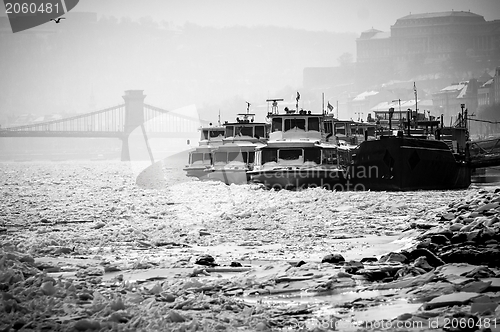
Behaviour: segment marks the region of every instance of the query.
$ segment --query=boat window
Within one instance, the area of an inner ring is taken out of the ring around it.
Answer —
[[[304,162],[313,162],[317,164],[320,164],[321,160],[321,151],[317,148],[307,148],[305,149],[304,150]]]
[[[310,117],[308,120],[308,129],[309,131],[313,130],[316,131],[320,131],[320,122],[318,117]]]
[[[297,119],[293,118],[294,119],[285,119],[285,131],[292,129],[296,127],[299,129],[305,130],[305,119],[301,118]]]
[[[253,128],[251,127],[247,127],[241,126],[236,128],[236,135],[247,136],[253,137]]]
[[[256,151],[253,153],[250,154],[253,155],[254,153],[254,164],[258,165],[262,165],[261,160],[262,160],[261,156],[262,158],[262,152],[260,151]]]
[[[246,152],[229,152],[228,155],[228,161],[230,162],[234,161],[245,162],[246,164],[247,157]]]
[[[226,137],[233,137],[234,135],[234,126],[226,126]]]
[[[191,156],[191,163],[195,163],[198,162],[203,161],[204,157],[204,154],[202,153],[192,153]]]
[[[326,134],[330,134],[331,132],[333,135],[333,124],[330,122],[325,122],[324,125],[324,130]]]
[[[207,139],[209,138],[209,134],[207,130],[203,130],[202,135],[203,139]]]
[[[255,137],[262,138],[266,137],[265,136],[265,126],[255,126]]]
[[[255,153],[253,150],[252,152],[248,152],[248,163],[252,164],[253,162],[254,164],[255,158]]]
[[[219,131],[211,130],[210,133],[210,138],[215,138],[219,136],[220,134],[220,132]]]
[[[335,126],[335,135],[341,134],[342,135],[347,135],[346,130],[345,124],[339,124]]]
[[[265,149],[263,150],[262,151],[262,164],[264,164],[268,162],[277,162],[277,149]]]
[[[336,165],[337,163],[337,155],[336,150],[332,149],[324,149],[322,155],[322,163],[325,164]]]
[[[227,153],[225,152],[215,152],[214,155],[214,164],[226,164],[227,162]]]
[[[249,153],[247,152],[242,152],[243,160],[244,163],[248,163],[249,161],[248,162],[248,157]]]
[[[272,132],[278,131],[282,131],[282,118],[280,117],[276,118],[273,118],[272,121]]]
[[[303,153],[302,149],[280,149],[279,152],[279,159],[286,160],[297,160],[301,158]]]

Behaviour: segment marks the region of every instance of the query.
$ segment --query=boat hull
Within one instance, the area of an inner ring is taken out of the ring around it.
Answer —
[[[352,185],[341,170],[335,169],[272,169],[268,170],[254,170],[247,173],[250,175],[250,181],[254,183],[260,183],[269,189],[287,189],[294,190],[315,187],[320,187],[328,189],[341,191],[348,190],[352,190],[351,185]]]
[[[363,142],[360,146],[350,170],[349,174],[356,187],[361,190],[398,191],[423,190],[441,190],[464,189],[469,187],[471,183],[471,170],[464,161],[457,160],[452,152],[444,142],[435,140],[426,140],[402,137],[388,137],[379,140]]]
[[[210,172],[208,171],[207,167],[189,167],[182,169],[186,172],[186,176],[189,177],[195,177],[201,180],[207,180]]]
[[[247,169],[216,169],[209,173],[207,177],[208,180],[220,181],[226,184],[247,184],[250,177],[247,173]]]

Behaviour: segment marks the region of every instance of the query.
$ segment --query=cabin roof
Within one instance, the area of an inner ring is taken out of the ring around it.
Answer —
[[[323,117],[324,115],[320,113],[302,114],[295,112],[296,113],[278,114],[270,114],[269,116],[270,118],[281,117]]]
[[[199,129],[204,130],[224,130],[224,126],[220,125],[222,126],[203,126]]]
[[[229,123],[224,123],[224,127],[230,125],[238,125],[243,126],[247,125],[252,126],[258,125],[262,126],[267,124],[264,122],[227,122]]]
[[[270,147],[268,148],[300,148],[317,146],[317,145],[319,141],[317,140],[292,139],[288,139],[286,140],[282,140],[268,141],[266,145],[260,148]]]
[[[210,152],[212,151],[214,147],[209,145],[205,145],[207,146],[199,146],[194,149],[195,150],[189,151],[192,153],[203,153]]]
[[[256,147],[257,146],[229,146],[223,145],[218,148],[214,150],[213,149],[213,153],[217,153],[218,152],[222,153],[233,152],[250,152],[255,151]]]
[[[258,142],[252,143],[254,142],[244,141],[232,141],[229,143],[227,143],[220,146],[216,149],[234,148],[255,147],[255,146],[264,145],[264,144]]]

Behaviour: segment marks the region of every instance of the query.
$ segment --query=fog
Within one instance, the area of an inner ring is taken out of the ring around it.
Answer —
[[[134,89],[145,90],[147,103],[169,109],[195,104],[198,109],[210,112],[213,118],[220,108],[222,113],[229,112],[227,108],[240,106],[242,112],[246,107],[245,100],[249,100],[252,104],[265,103],[265,99],[279,93],[280,98],[294,98],[294,89],[301,87],[303,67],[338,66],[337,58],[344,52],[355,53],[355,33],[317,32],[272,26],[252,27],[237,26],[216,28],[187,23],[179,27],[163,22],[156,22],[150,17],[141,18],[135,21],[128,17],[101,16],[93,23],[93,16],[69,12],[62,24],[36,29],[37,33],[30,32],[1,35],[2,51],[1,112],[4,117],[25,113],[43,114],[54,113],[82,113],[122,103],[122,96],[125,90]],[[288,86],[290,96],[284,96],[279,92]],[[73,16],[78,23],[72,21]]]
[[[84,0],[63,17],[67,19],[60,24],[50,22],[24,32],[12,33],[4,13],[0,14],[0,125],[7,126],[23,114],[41,115],[54,114],[71,115],[93,111],[123,103],[124,90],[143,89],[148,103],[168,110],[195,104],[202,118],[216,122],[219,110],[224,119],[230,120],[237,113],[245,111],[247,100],[254,106],[264,105],[267,98],[283,98],[289,102],[294,102],[295,94],[303,88],[303,70],[307,67],[339,67],[339,58],[348,54],[354,62],[356,58],[356,39],[362,31],[373,28],[388,31],[398,18],[413,13],[455,10],[468,10],[484,16],[486,20],[497,19],[500,12],[500,0],[471,1],[464,0],[420,1],[407,1],[383,0],[379,1],[293,0],[215,0],[211,1],[191,0],[186,1],[136,0]],[[301,93],[305,107],[319,104],[306,101],[319,96]]]

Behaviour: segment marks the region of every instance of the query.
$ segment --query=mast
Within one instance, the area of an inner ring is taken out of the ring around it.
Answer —
[[[278,101],[282,101],[285,99],[268,99],[265,101],[269,103],[272,102],[271,114],[277,114],[279,113],[278,106]],[[269,104],[268,105],[269,107]],[[269,115],[269,112],[268,113]]]
[[[325,114],[324,99],[325,101],[324,94],[324,93],[322,93],[322,114]]]
[[[418,103],[417,97],[417,93],[416,84],[414,81],[414,87],[415,103],[415,109],[416,113],[415,118],[415,128],[417,128],[418,122],[418,110],[417,101]]]
[[[401,100],[400,98],[396,100],[392,100],[392,102],[394,102],[398,101],[399,107],[399,118],[400,124],[403,118],[401,110]]]

